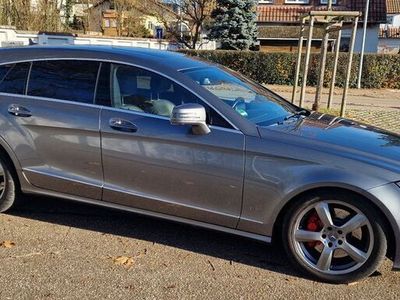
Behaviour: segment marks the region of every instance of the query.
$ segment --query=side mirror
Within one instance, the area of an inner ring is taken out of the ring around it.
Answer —
[[[174,107],[172,113],[170,121],[172,125],[192,125],[192,130],[193,134],[198,135],[204,135],[210,133],[210,130],[206,123],[206,112],[204,107],[199,104],[189,103],[181,105]]]

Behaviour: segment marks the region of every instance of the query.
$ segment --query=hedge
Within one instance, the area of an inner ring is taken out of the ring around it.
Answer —
[[[297,53],[273,53],[249,51],[226,51],[220,50],[216,51],[200,50],[196,51],[192,50],[183,50],[182,52],[192,56],[200,57],[209,61],[223,65],[239,72],[261,83],[270,84],[293,85]],[[378,54],[365,54],[362,82],[362,87],[367,88],[387,88],[400,89],[400,55]],[[312,54],[310,60],[310,67],[308,75],[307,85],[311,86],[315,86],[317,82],[319,66],[319,54]],[[336,81],[338,86],[343,87],[345,80],[345,74],[347,66],[348,53],[340,53]],[[356,53],[354,56],[350,82],[350,87],[356,87],[358,68],[360,56]],[[326,70],[325,75],[325,86],[331,81],[331,71],[333,67],[334,57],[333,53],[328,53]]]

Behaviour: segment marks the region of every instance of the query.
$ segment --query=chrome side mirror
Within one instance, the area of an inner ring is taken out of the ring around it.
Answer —
[[[192,133],[196,135],[204,135],[210,133],[210,130],[206,123],[206,113],[205,109],[202,105],[193,103],[187,103],[189,104],[184,104],[174,107],[171,117],[170,121],[172,125],[192,125]]]

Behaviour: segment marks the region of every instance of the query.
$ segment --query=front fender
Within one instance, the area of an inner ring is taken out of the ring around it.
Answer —
[[[246,157],[242,212],[238,225],[238,229],[268,236],[272,235],[274,223],[282,209],[290,200],[303,192],[317,188],[330,187],[335,187],[350,190],[368,197],[368,190],[388,183],[382,172],[376,172],[375,167],[369,166],[361,162],[311,149],[306,149],[294,146],[285,145],[276,141],[251,138],[246,138]]]

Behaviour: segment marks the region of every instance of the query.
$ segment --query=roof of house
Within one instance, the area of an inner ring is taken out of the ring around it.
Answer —
[[[389,14],[400,14],[400,0],[386,0],[387,12]]]
[[[258,23],[295,23],[300,21],[299,17],[307,13],[312,10],[327,10],[327,6],[295,5],[281,5],[259,4],[257,8]],[[386,23],[386,0],[371,0],[370,5],[369,18],[369,22],[376,23]],[[364,11],[365,0],[354,0],[350,1],[349,0],[347,5],[334,6],[333,9],[339,11]],[[396,2],[400,2],[400,0],[391,0]]]
[[[379,38],[397,39],[400,39],[400,28],[396,27],[391,27],[387,28],[380,28],[379,34]]]

